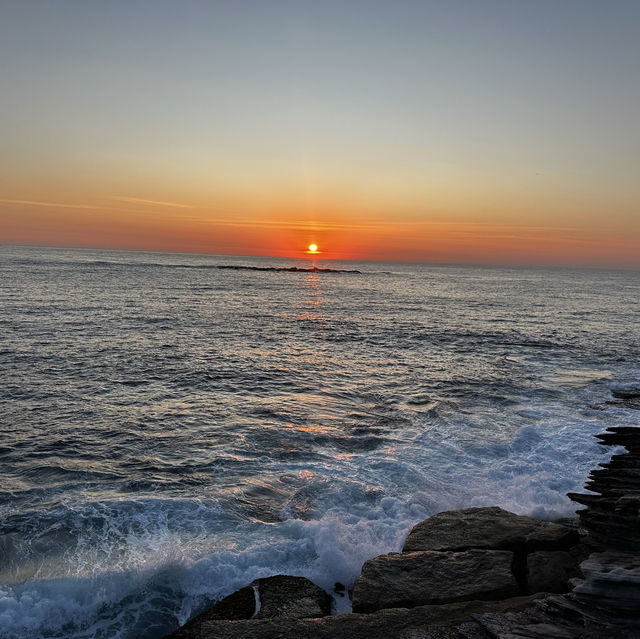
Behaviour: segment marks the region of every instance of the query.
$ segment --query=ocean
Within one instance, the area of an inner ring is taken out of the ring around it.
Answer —
[[[305,260],[3,246],[0,255],[0,638],[158,639],[214,601],[257,578],[280,573],[306,576],[330,592],[337,581],[351,587],[366,558],[399,550],[411,525],[441,510],[489,504],[549,520],[576,511],[564,493],[581,489],[589,470],[610,455],[591,436],[610,425],[638,425],[639,412],[610,401],[612,388],[640,387],[640,275],[637,271],[585,270],[326,261],[320,255]],[[336,595],[336,612],[349,610],[349,599]],[[314,266],[342,272],[304,270]]]

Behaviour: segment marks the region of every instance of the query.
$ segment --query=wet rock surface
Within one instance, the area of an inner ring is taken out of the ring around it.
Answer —
[[[540,551],[527,555],[527,587],[532,592],[540,592],[561,593],[568,591],[570,578],[583,577],[576,560],[570,553],[563,551]]]
[[[222,600],[169,636],[173,639],[279,639],[319,638],[388,639],[635,639],[640,636],[640,428],[614,427],[597,436],[602,445],[624,446],[627,450],[592,472],[586,487],[596,494],[569,494],[572,499],[586,506],[577,521],[544,522],[510,513],[497,507],[441,512],[413,527],[402,552],[376,557],[366,562],[353,590],[353,613],[329,616],[330,596],[307,579],[282,575],[258,580]],[[344,594],[346,587],[336,583],[335,593]],[[629,398],[635,401],[640,395],[639,390]]]
[[[605,552],[593,554],[581,565],[585,578],[574,590],[572,594],[574,599],[582,608],[591,612],[597,611],[599,615],[621,620],[637,620],[640,616],[640,556],[636,553]],[[637,632],[640,637],[640,625]]]
[[[472,616],[477,613],[502,613],[526,608],[535,600],[537,596],[512,598],[497,602],[471,601],[443,605],[423,606],[410,609],[399,608],[385,609],[369,614],[352,613],[318,618],[299,619],[286,617],[260,620],[228,621],[212,620],[199,625],[199,634],[179,634],[180,630],[169,636],[173,639],[291,639],[309,638],[318,639],[390,639],[462,639],[477,636],[486,639],[486,634]]]
[[[597,404],[592,408],[602,409],[608,406],[620,406],[637,410],[640,410],[640,388],[634,389],[626,389],[612,390],[612,394],[615,399],[613,400],[609,400]]]
[[[306,578],[279,575],[273,577],[258,579],[252,585],[257,588],[260,607],[253,618],[257,619],[287,616],[299,618],[312,617],[321,617],[331,613],[331,597],[322,589]]]
[[[565,523],[552,523],[514,514],[497,507],[483,507],[441,512],[416,525],[411,531],[403,548],[404,552],[419,550],[444,552],[476,549],[509,551],[513,553],[511,570],[517,582],[520,594],[539,592],[563,592],[567,590],[569,578],[580,575],[578,563],[586,555],[581,549],[581,538],[575,521],[570,520]],[[541,552],[562,553],[554,557],[563,564],[556,568],[549,565],[543,570],[541,556],[529,563],[528,557],[532,554]],[[533,572],[528,571],[531,562]]]
[[[353,597],[353,612],[370,612],[384,608],[413,607],[426,604],[441,604],[467,600],[496,600],[514,596],[520,591],[511,570],[513,553],[506,551],[484,550],[472,550],[463,552],[440,552],[428,551],[390,554],[377,557],[365,562],[361,575],[354,586]]]
[[[609,462],[600,464],[601,468],[591,471],[585,488],[597,494],[569,493],[569,498],[588,507],[578,512],[582,526],[598,541],[607,548],[636,552],[640,550],[640,428],[628,427],[610,427],[606,432],[596,436],[601,445],[622,446],[628,449],[626,453],[612,456]]]
[[[601,464],[601,469],[592,470],[585,487],[596,494],[569,493],[569,498],[587,507],[578,512],[581,524],[606,551],[592,554],[580,565],[585,579],[576,585],[570,597],[585,617],[624,626],[634,626],[636,637],[640,635],[640,428],[630,427],[609,427],[605,433],[595,435],[601,445],[624,446],[628,452],[612,456],[610,462]]]
[[[322,589],[306,578],[286,575],[277,575],[267,578],[257,579],[248,586],[241,589],[224,598],[205,611],[198,615],[169,636],[172,639],[196,639],[209,636],[206,629],[213,623],[219,621],[223,622],[242,621],[275,618],[313,618],[331,614],[331,597]]]
[[[450,550],[487,549],[499,549],[526,552],[532,552],[540,550],[565,550],[579,542],[578,530],[563,525],[542,521],[508,512],[498,507],[472,508],[439,513],[416,525],[410,533],[402,551],[431,550],[446,551]]]

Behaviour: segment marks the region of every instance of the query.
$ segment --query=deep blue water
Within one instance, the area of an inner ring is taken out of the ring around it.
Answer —
[[[159,638],[209,603],[260,576],[282,573],[306,575],[330,591],[335,581],[352,584],[365,558],[399,549],[411,524],[442,509],[496,504],[517,512],[550,518],[574,512],[564,493],[580,488],[590,468],[610,453],[598,447],[591,435],[613,424],[638,424],[639,412],[618,405],[593,406],[611,398],[611,388],[640,386],[640,276],[639,272],[324,262],[316,257],[317,266],[362,271],[358,274],[217,269],[220,264],[265,267],[310,267],[310,261],[0,246],[0,637]],[[348,609],[348,602],[337,599],[337,610]]]

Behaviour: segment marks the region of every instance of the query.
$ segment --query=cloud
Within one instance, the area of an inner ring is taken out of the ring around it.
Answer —
[[[34,201],[28,200],[8,199],[0,198],[0,202],[5,203],[45,207],[62,208],[85,209],[101,209],[101,206],[84,204],[74,204],[51,202]]]
[[[171,202],[161,201],[132,197],[124,196],[111,196],[110,199],[124,202],[129,203],[133,203],[168,207],[190,209],[195,208],[191,205],[186,204]]]
[[[253,219],[231,219],[199,217],[197,221],[208,224],[238,227],[270,227],[286,229],[322,231],[323,230],[353,230],[374,229],[378,227],[376,223],[370,224],[346,224],[338,223],[292,220],[275,220]]]

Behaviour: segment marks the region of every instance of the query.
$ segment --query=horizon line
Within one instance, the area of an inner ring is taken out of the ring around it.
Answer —
[[[497,268],[522,268],[563,270],[597,270],[620,271],[640,271],[640,266],[571,265],[552,263],[547,264],[533,263],[488,262],[424,261],[414,261],[387,259],[367,259],[322,257],[324,261],[374,263],[389,263],[423,265],[430,266],[451,266]],[[147,253],[177,255],[192,255],[214,257],[260,258],[290,260],[311,260],[319,255],[319,253],[311,254],[301,249],[301,256],[295,257],[261,254],[215,253],[197,251],[148,249],[138,248],[119,248],[100,246],[80,246],[60,244],[21,244],[0,241],[0,247],[32,248],[86,251],[103,251],[133,253]]]

